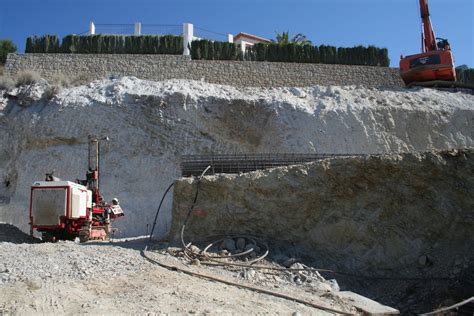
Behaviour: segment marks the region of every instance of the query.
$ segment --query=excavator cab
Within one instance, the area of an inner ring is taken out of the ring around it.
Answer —
[[[439,50],[450,50],[450,45],[447,39],[440,38],[436,38],[437,42],[437,46]]]

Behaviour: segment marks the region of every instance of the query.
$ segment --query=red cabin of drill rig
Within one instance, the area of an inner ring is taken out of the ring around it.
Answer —
[[[34,229],[42,233],[42,239],[45,241],[72,240],[79,237],[80,241],[84,242],[90,239],[105,240],[110,237],[111,229],[111,221],[124,215],[117,199],[113,199],[110,203],[106,203],[99,191],[100,167],[100,140],[108,140],[107,136],[102,138],[89,136],[89,168],[86,175],[86,180],[62,181],[52,176],[52,173],[46,175],[46,180],[35,182],[31,188],[29,215],[32,235]]]
[[[402,78],[407,85],[416,83],[420,83],[432,81],[456,81],[456,74],[454,66],[454,60],[449,43],[446,39],[436,38],[431,23],[428,5],[428,0],[419,0],[423,30],[422,33],[422,53],[405,57],[401,55],[400,66],[400,73]]]

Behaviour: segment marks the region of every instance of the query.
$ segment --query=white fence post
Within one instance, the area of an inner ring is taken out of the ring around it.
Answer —
[[[136,22],[135,24],[134,31],[134,35],[141,35],[141,24],[140,22]]]
[[[233,43],[234,41],[234,36],[232,34],[228,34],[227,37],[229,43]]]
[[[183,55],[189,56],[190,54],[190,48],[193,38],[193,24],[189,23],[183,23],[183,46],[184,50],[183,51]]]
[[[90,35],[94,35],[95,33],[95,26],[94,22],[91,21],[89,27],[89,33]]]

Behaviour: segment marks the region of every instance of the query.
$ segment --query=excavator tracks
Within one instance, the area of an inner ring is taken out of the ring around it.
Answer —
[[[435,81],[417,82],[413,82],[405,86],[409,88],[416,87],[423,87],[436,89],[445,91],[462,92],[474,94],[474,85],[455,81],[433,80]]]

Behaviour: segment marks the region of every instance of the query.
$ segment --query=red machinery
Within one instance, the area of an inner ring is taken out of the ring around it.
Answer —
[[[453,56],[448,41],[445,39],[436,38],[431,24],[428,6],[428,0],[419,0],[423,27],[422,36],[422,53],[405,57],[401,56],[400,65],[400,74],[406,85],[418,82],[437,81],[456,81],[456,75]]]
[[[30,207],[29,212],[31,232],[35,229],[43,234],[41,238],[45,241],[70,240],[80,237],[81,243],[90,239],[97,239],[104,240],[108,239],[111,231],[111,221],[124,215],[117,199],[113,199],[111,203],[105,202],[99,191],[100,140],[108,140],[108,138],[89,137],[89,169],[86,175],[86,180],[76,180],[76,182],[64,181],[53,177],[52,173],[46,175],[46,180],[36,182],[31,186]]]

